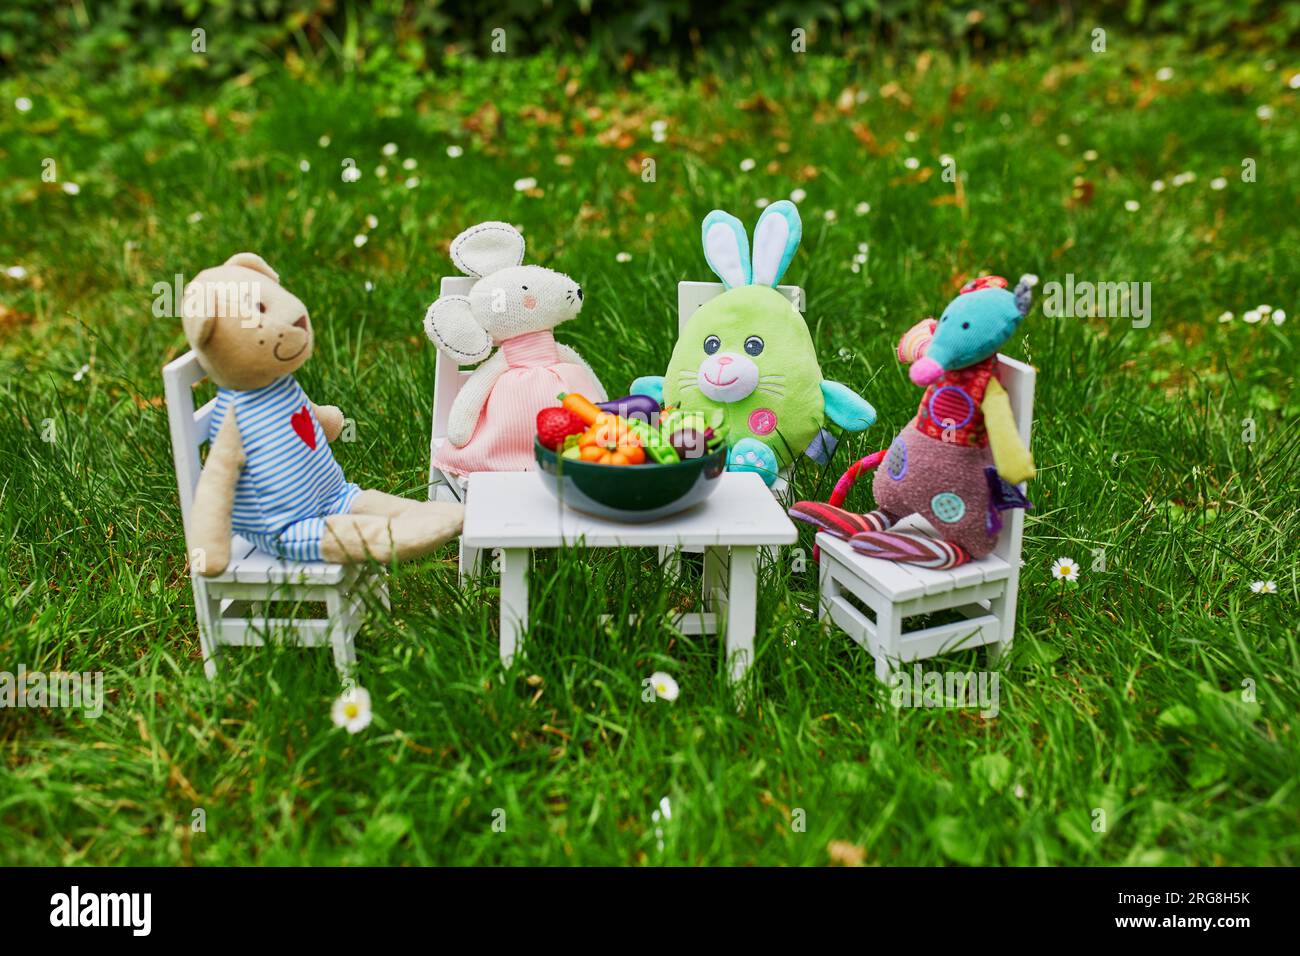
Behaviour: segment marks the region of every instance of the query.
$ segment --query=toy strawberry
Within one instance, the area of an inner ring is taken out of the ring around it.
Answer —
[[[587,427],[586,423],[571,411],[565,408],[556,406],[541,409],[536,416],[536,425],[538,438],[542,445],[553,451],[559,449],[563,444],[566,437],[584,432]]]

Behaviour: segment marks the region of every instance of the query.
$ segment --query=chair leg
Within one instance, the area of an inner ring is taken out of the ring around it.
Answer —
[[[219,598],[210,597],[206,586],[196,580],[193,586],[200,643],[204,664],[205,676],[210,680],[215,679],[217,672],[217,657],[219,646],[221,603]]]
[[[876,645],[873,649],[876,665],[876,675],[882,682],[888,682],[891,675],[900,659],[901,649],[901,619],[893,605],[884,604],[873,608],[876,615]]]
[[[341,679],[346,682],[352,675],[355,669],[356,659],[354,636],[359,627],[359,614],[356,604],[362,600],[361,594],[346,597],[337,590],[332,590],[327,594],[326,601],[334,660]]]
[[[990,600],[990,612],[997,620],[1001,636],[1000,640],[986,644],[988,666],[994,666],[1002,659],[1010,648],[1014,632],[1014,619],[1008,613],[1010,603],[1008,594],[1004,591],[1001,595]]]
[[[458,567],[458,584],[463,588],[470,578],[476,577],[482,573],[482,549],[474,548],[467,546],[462,541],[459,546]]]

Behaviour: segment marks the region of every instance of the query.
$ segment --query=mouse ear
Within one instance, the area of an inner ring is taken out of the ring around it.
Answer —
[[[780,200],[765,208],[756,225],[753,243],[753,266],[752,284],[777,287],[800,244],[802,233],[802,224],[796,205],[788,200]]]
[[[702,224],[702,244],[706,260],[712,270],[728,289],[749,284],[752,277],[747,234],[742,223],[735,217],[721,210],[715,209],[706,216]]]
[[[1027,315],[1032,305],[1033,288],[1038,282],[1038,276],[1031,274],[1026,274],[1021,276],[1014,290],[1014,295],[1017,309],[1022,318]]]
[[[439,350],[461,364],[474,364],[486,358],[491,351],[493,343],[490,334],[475,321],[468,297],[452,295],[439,298],[427,310],[424,322],[426,334]]]
[[[460,234],[451,242],[450,255],[454,264],[464,274],[477,277],[482,277],[522,263],[525,251],[524,237],[510,224],[497,221],[488,221],[469,228]]]
[[[266,276],[278,284],[279,280],[278,274],[261,256],[251,252],[241,252],[230,257],[223,265],[230,266],[236,266],[250,269]]]

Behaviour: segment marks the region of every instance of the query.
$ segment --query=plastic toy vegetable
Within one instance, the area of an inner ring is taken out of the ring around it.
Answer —
[[[640,421],[652,426],[657,425],[660,412],[660,407],[658,401],[647,395],[632,394],[620,398],[597,404],[598,408],[608,413],[615,414],[628,419]]]
[[[645,462],[646,453],[635,435],[628,429],[626,420],[604,412],[605,417],[594,424],[579,439],[580,456],[583,461],[614,465],[637,465]]]
[[[622,430],[634,436],[641,450],[641,461],[648,454],[656,463],[671,464],[679,461],[677,453],[661,435],[659,429],[637,418],[624,418],[604,410],[576,392],[559,395],[563,407],[591,425],[596,425],[608,418],[619,422]],[[655,403],[656,413],[659,406]]]

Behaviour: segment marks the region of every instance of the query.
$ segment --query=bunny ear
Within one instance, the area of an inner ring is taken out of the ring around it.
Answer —
[[[469,228],[457,236],[452,242],[450,249],[451,259],[458,269],[466,275],[482,277],[509,267],[521,265],[524,257],[525,243],[522,235],[510,224],[497,221],[488,221]]]
[[[702,225],[702,243],[706,260],[713,271],[728,289],[751,283],[752,274],[749,253],[748,237],[742,223],[735,217],[721,210],[715,209],[706,216]]]
[[[780,200],[765,208],[756,225],[753,244],[753,270],[752,283],[758,285],[777,286],[789,265],[799,245],[802,234],[802,224],[796,205],[788,200]]]

